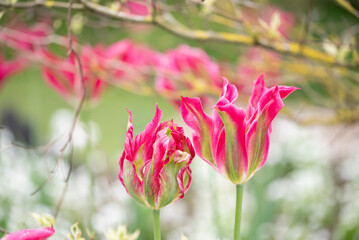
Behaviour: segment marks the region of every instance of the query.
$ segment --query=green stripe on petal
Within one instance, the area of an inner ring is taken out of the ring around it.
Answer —
[[[216,159],[218,167],[221,173],[225,175],[229,180],[235,184],[241,184],[244,180],[246,176],[247,172],[247,158],[245,146],[245,133],[244,118],[245,114],[244,110],[236,107],[232,104],[221,106],[217,106],[218,112],[222,120],[224,127],[220,137],[219,136],[218,148],[225,148],[225,154],[220,154],[216,155]],[[218,149],[218,153],[224,150],[222,149]],[[220,143],[224,141],[226,143]]]
[[[134,166],[130,161],[124,160],[123,167],[123,181],[129,194],[137,201],[145,205],[146,205],[144,199],[142,184],[141,180],[137,177],[136,170]]]

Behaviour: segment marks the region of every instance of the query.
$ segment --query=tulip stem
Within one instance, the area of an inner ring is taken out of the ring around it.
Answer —
[[[154,228],[154,240],[161,240],[160,222],[160,210],[155,210],[154,208],[153,212]]]
[[[234,240],[240,240],[240,230],[241,218],[242,206],[243,190],[243,186],[242,184],[238,184],[237,186],[236,184],[236,211],[235,216],[234,235]]]

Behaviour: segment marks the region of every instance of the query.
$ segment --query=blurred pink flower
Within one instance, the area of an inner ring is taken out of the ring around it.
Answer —
[[[152,209],[159,209],[183,197],[191,185],[191,173],[190,164],[195,155],[192,145],[189,139],[185,136],[182,128],[170,121],[159,123],[162,115],[161,111],[157,106],[155,115],[152,120],[146,127],[144,131],[140,133],[133,139],[132,113],[129,110],[129,115],[128,128],[125,141],[125,148],[119,161],[120,169],[119,174],[119,178],[129,195],[139,202]]]
[[[8,77],[12,74],[21,70],[26,64],[26,63],[25,59],[21,58],[17,58],[12,60],[5,60],[0,54],[0,87],[6,79]]]
[[[19,232],[11,233],[9,234],[4,236],[1,240],[45,240],[51,236],[55,233],[55,231],[53,227],[45,227],[47,228],[35,229],[26,229],[18,231]]]
[[[268,37],[275,38],[281,37],[288,38],[289,35],[295,24],[295,19],[294,15],[288,12],[284,11],[279,8],[275,6],[265,6],[262,10],[252,9],[249,8],[242,11],[244,21],[249,24],[252,28],[256,29],[266,36]]]
[[[81,98],[83,92],[81,79],[78,70],[75,58],[73,54],[66,58],[59,57],[44,49],[43,54],[43,74],[44,78],[49,85],[63,97],[67,100],[70,101]],[[102,48],[100,45],[93,47],[85,45],[82,49],[80,56],[86,92],[86,97],[94,101],[97,101],[104,87],[105,83],[103,79],[105,76],[104,62],[102,54]]]
[[[289,94],[297,89],[296,87],[279,86],[268,88],[264,87],[264,80],[262,75],[257,80],[254,85],[247,110],[238,107],[234,104],[238,96],[237,88],[224,79],[223,90],[220,99],[214,107],[213,116],[209,116],[203,111],[201,102],[199,98],[193,98],[183,97],[181,109],[182,116],[186,124],[194,130],[193,139],[193,143],[197,154],[208,163],[234,184],[241,184],[249,180],[264,164],[267,158],[272,121],[284,105],[282,99],[286,98]]]
[[[26,26],[22,23],[18,23],[15,27],[7,29],[9,30],[0,31],[0,41],[4,41],[8,45],[16,50],[21,50],[27,52],[32,52],[36,51],[41,50],[44,44],[43,42],[46,37],[52,32],[48,24],[44,22],[40,22],[42,23],[38,23],[31,27]]]
[[[220,69],[218,65],[210,59],[210,58],[202,49],[196,48],[192,48],[186,45],[182,45],[175,49],[167,51],[160,59],[157,66],[158,75],[156,79],[155,86],[156,90],[164,95],[172,98],[173,102],[177,105],[179,105],[179,99],[180,91],[191,90],[196,90],[198,95],[201,95],[201,92],[213,93],[212,89],[220,89],[222,83],[217,79],[220,79]],[[203,97],[202,95],[203,100],[206,101]]]
[[[236,76],[237,80],[235,82],[237,86],[244,91],[249,93],[251,89],[247,89],[252,84],[250,79],[254,79],[262,73],[266,76],[267,80],[267,85],[272,86],[277,84],[281,73],[281,67],[280,69],[281,61],[281,56],[278,54],[272,51],[257,47],[251,47],[241,56],[239,60],[240,62],[237,68],[236,72]]]
[[[280,21],[277,27],[277,29],[284,37],[288,37],[290,32],[293,28],[295,24],[295,18],[293,14],[289,12],[284,11],[279,8],[275,6],[270,6],[266,8],[262,14],[263,19],[268,25],[273,24],[274,19],[276,14],[278,14],[279,20]]]
[[[144,46],[137,45],[129,40],[123,40],[112,44],[106,50],[104,56],[106,59],[106,64],[110,69],[111,72],[113,72],[113,79],[110,81],[116,84],[134,84],[141,85],[149,80],[148,74],[150,74],[154,66],[158,60],[158,54],[150,49]]]
[[[149,15],[149,11],[148,7],[146,3],[146,1],[140,0],[135,1],[131,0],[127,0],[126,3],[126,5],[130,13],[136,15],[145,16]]]

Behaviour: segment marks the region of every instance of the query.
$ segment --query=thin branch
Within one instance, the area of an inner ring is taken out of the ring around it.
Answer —
[[[69,162],[69,170],[65,179],[65,185],[63,189],[59,200],[56,206],[55,212],[54,214],[54,218],[56,219],[59,213],[62,206],[68,190],[69,185],[69,181],[72,173],[73,167],[73,145],[71,145],[71,152]]]
[[[80,75],[82,91],[82,97],[75,112],[73,123],[69,133],[68,140],[60,151],[60,155],[59,159],[62,158],[64,153],[68,146],[68,145],[72,143],[72,138],[78,118],[86,97],[86,90],[83,73],[82,68],[81,60],[79,56],[73,47],[72,42],[73,41],[72,36],[71,24],[72,16],[72,12],[73,0],[69,0],[68,16],[67,20],[68,28],[69,50],[68,54],[74,54],[77,63],[78,69]],[[65,185],[62,192],[60,199],[56,207],[54,217],[56,218],[58,215],[66,195],[68,189],[69,181],[72,172],[73,152],[73,147],[72,145],[71,150],[69,165],[69,170],[67,176],[65,180]]]
[[[9,232],[5,229],[0,227],[0,232],[7,234],[9,234]]]
[[[152,12],[152,18],[153,24],[156,24],[157,13],[156,4],[156,0],[151,0],[151,6],[152,10],[151,8]]]
[[[310,27],[311,21],[311,17],[313,9],[313,0],[307,0],[309,1],[308,6],[308,8],[306,16],[304,21],[304,25],[303,30],[302,37],[300,41],[301,44],[304,45],[306,44],[308,34]]]
[[[359,11],[358,11],[346,0],[336,0],[337,3],[342,7],[352,14],[358,18],[359,18]]]
[[[77,107],[75,111],[75,113],[71,128],[70,129],[67,140],[63,146],[60,150],[60,153],[55,165],[54,169],[51,171],[47,178],[36,190],[31,193],[31,196],[35,194],[45,186],[53,177],[59,165],[59,163],[63,161],[63,157],[65,152],[72,140],[73,135],[81,110],[86,98],[86,90],[83,73],[81,60],[79,56],[73,47],[72,38],[71,24],[72,16],[72,12],[73,0],[69,1],[68,13],[67,24],[68,29],[69,49],[68,54],[74,54],[76,61],[81,82],[82,94],[81,98]],[[71,170],[69,173],[71,174]],[[70,177],[69,175],[68,178]]]
[[[25,9],[39,7],[57,8],[62,9],[68,9],[69,7],[69,3],[65,2],[56,1],[52,0],[47,0],[49,1],[42,1],[22,2],[18,2],[14,4],[9,1],[0,1],[0,7],[8,8]],[[72,9],[76,9],[79,10],[84,9],[84,6],[81,4],[77,3],[72,5]]]
[[[290,41],[271,41],[261,38],[255,38],[249,35],[229,32],[215,32],[196,29],[192,29],[185,27],[177,22],[173,22],[173,18],[171,25],[167,20],[168,14],[159,16],[158,14],[154,20],[152,15],[144,16],[139,16],[113,10],[98,4],[85,0],[80,0],[83,5],[79,9],[85,8],[95,13],[111,18],[123,21],[130,22],[148,24],[154,24],[167,31],[175,35],[188,39],[204,41],[215,41],[234,44],[238,44],[250,46],[258,46],[281,53],[297,57],[303,57],[309,59],[318,61],[326,64],[345,67],[346,68],[358,70],[359,66],[359,63],[343,63],[337,62],[335,57],[311,47],[302,45],[300,42]],[[0,1],[0,6],[16,8],[20,8],[35,7],[40,5],[31,2],[25,3],[29,6],[25,7],[22,3],[10,4],[1,0]],[[42,3],[40,6],[51,7],[51,5]]]

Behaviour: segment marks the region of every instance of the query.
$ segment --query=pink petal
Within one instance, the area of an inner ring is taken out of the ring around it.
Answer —
[[[259,100],[263,94],[266,90],[265,86],[264,85],[264,76],[263,74],[258,77],[258,78],[254,83],[254,84],[250,98],[250,100],[249,101],[251,106],[257,106]]]
[[[144,198],[143,185],[143,180],[139,178],[140,174],[139,174],[138,170],[142,171],[141,167],[137,169],[134,163],[126,159],[125,156],[121,156],[120,163],[120,170],[119,175],[120,179],[128,194],[140,203],[145,204]]]
[[[299,88],[288,86],[278,86],[281,99],[284,99],[294,91],[297,90],[299,90]]]
[[[53,227],[46,227],[48,228],[36,229],[27,229],[21,230],[17,232],[6,235],[5,238],[7,240],[44,240],[46,239],[55,233],[55,231]]]
[[[272,121],[279,112],[284,105],[280,96],[278,87],[276,87],[270,91],[267,98],[261,99],[261,104],[263,107],[259,113],[258,119],[253,122],[250,126],[246,136],[247,144],[248,157],[249,161],[248,172],[247,180],[252,177],[255,172],[265,163],[267,157],[269,145],[269,138],[271,125]]]
[[[42,73],[45,80],[48,85],[49,85],[62,96],[69,99],[70,95],[68,91],[60,82],[56,76],[55,78],[55,74],[53,70],[47,67],[43,67]]]
[[[0,56],[0,84],[9,76],[19,71],[24,67],[26,63],[25,59],[19,58],[9,61],[7,61],[3,59]]]
[[[181,192],[180,196],[179,194],[179,199],[183,198],[185,194],[188,190],[192,182],[192,172],[189,166],[180,170],[177,178]],[[188,178],[187,182],[185,183],[186,180],[184,179]]]
[[[215,137],[217,134],[215,127],[215,120],[211,117],[204,113],[201,102],[200,98],[194,98],[182,97],[181,113],[184,120],[187,125],[194,130],[193,137],[193,143],[197,154],[204,160],[214,167],[217,167],[213,156],[212,149],[215,142]]]
[[[141,3],[136,1],[128,0],[127,3],[127,5],[129,9],[131,14],[139,15],[144,16],[148,15],[149,13],[149,11],[147,5],[145,3]]]
[[[228,100],[228,102],[233,103],[238,97],[238,91],[235,85],[229,83],[227,79],[223,77],[223,90],[221,94],[221,98],[224,98]]]
[[[220,105],[216,106],[216,107],[221,118],[224,126],[220,134],[215,154],[216,161],[219,171],[235,184],[239,184],[243,183],[247,174],[248,164],[247,154],[246,150],[245,141],[245,111],[241,109],[230,103],[226,105]]]
[[[161,173],[165,164],[165,159],[167,151],[167,147],[169,142],[169,138],[166,134],[167,129],[164,129],[157,133],[157,136],[154,148],[154,155],[151,164],[150,168],[146,169],[144,183],[144,192],[147,203],[152,207],[156,209],[160,207],[160,201],[163,201],[163,199],[166,194],[167,190],[165,185],[169,183],[169,182],[166,183],[161,175]],[[172,182],[171,187],[173,188],[175,187]],[[171,179],[165,179],[168,181]]]
[[[135,153],[138,151],[141,146],[143,146],[142,152],[143,152],[142,156],[147,162],[147,160],[151,159],[152,154],[153,150],[153,146],[156,136],[156,129],[160,127],[159,124],[160,120],[162,116],[162,112],[158,107],[156,104],[156,110],[155,115],[151,122],[146,126],[145,130],[137,135],[134,140],[133,151]]]

